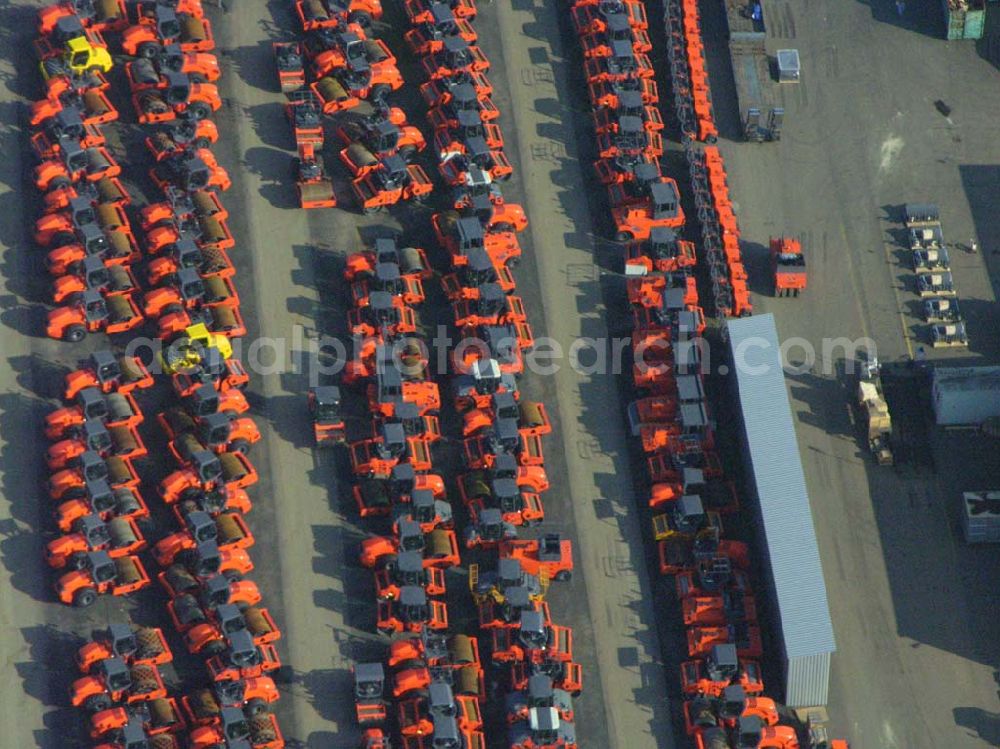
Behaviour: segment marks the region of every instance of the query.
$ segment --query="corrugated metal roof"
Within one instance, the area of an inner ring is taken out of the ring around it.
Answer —
[[[974,391],[986,391],[1000,389],[1000,367],[994,366],[980,366],[978,367],[935,367],[933,371],[933,378],[934,386],[941,390]]]
[[[794,708],[809,707],[826,705],[828,701],[831,656],[829,652],[789,659],[785,665],[785,705]]]
[[[779,344],[773,316],[768,314],[728,321],[728,330],[749,455],[745,456],[755,480],[780,617],[787,659],[835,651],[835,642],[812,516],[781,365]]]

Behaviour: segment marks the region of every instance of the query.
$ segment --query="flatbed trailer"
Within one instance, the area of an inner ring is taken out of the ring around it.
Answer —
[[[752,142],[776,141],[780,139],[784,116],[784,109],[778,98],[778,87],[772,75],[770,61],[766,48],[766,31],[764,9],[760,6],[760,18],[754,19],[752,11],[754,3],[761,0],[722,0],[725,6],[728,29],[728,44],[737,97],[741,125],[745,138]]]

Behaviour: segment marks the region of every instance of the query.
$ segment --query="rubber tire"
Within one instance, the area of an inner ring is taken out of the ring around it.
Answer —
[[[204,137],[198,137],[191,143],[192,147],[196,150],[206,149],[210,147],[211,143],[208,138]]]
[[[258,698],[254,698],[247,701],[244,710],[248,715],[253,716],[261,715],[269,712],[268,705],[263,699]]]
[[[349,14],[348,19],[348,23],[356,23],[366,30],[370,28],[373,22],[372,15],[364,11],[354,11]]]
[[[150,59],[154,58],[160,53],[161,47],[157,43],[151,42],[146,42],[139,45],[137,49],[137,57],[141,58]]]
[[[395,628],[389,627],[379,627],[378,630],[381,635],[388,637],[392,637],[396,632]]]
[[[384,84],[377,84],[373,86],[372,85],[368,99],[372,104],[376,104],[380,102],[385,102],[392,90],[391,86]]]
[[[47,190],[52,190],[67,187],[72,184],[70,179],[63,175],[59,175],[50,180],[48,184]]]
[[[417,153],[417,148],[414,146],[406,146],[399,149],[399,155],[406,163],[411,163],[415,157]]]
[[[86,336],[86,328],[82,325],[70,325],[65,330],[63,334],[62,340],[72,343],[77,343],[83,340]]]
[[[180,313],[184,311],[183,305],[179,303],[172,303],[164,306],[160,311],[159,316],[163,316]]]
[[[208,81],[207,77],[200,73],[190,73],[188,75],[190,82],[198,84],[207,83]]]
[[[217,655],[221,653],[227,648],[224,640],[218,639],[220,640],[213,640],[205,644],[199,652],[207,657]]]
[[[630,232],[626,231],[616,233],[615,237],[616,241],[621,242],[629,242],[634,239],[634,235]]]
[[[95,713],[112,708],[112,701],[109,694],[102,693],[91,696],[84,701],[84,707],[88,712]]]
[[[95,589],[90,587],[85,587],[76,591],[73,596],[73,606],[79,608],[85,608],[90,606],[97,600],[97,593]]]
[[[567,570],[562,570],[554,576],[554,580],[561,582],[566,582],[570,580],[572,576],[571,571]]]
[[[67,561],[66,567],[71,570],[79,571],[85,569],[87,559],[85,554],[71,554]]]
[[[208,119],[211,115],[212,111],[210,106],[203,102],[194,102],[188,106],[186,112],[191,119],[198,121]]]
[[[239,582],[243,580],[243,575],[239,572],[235,570],[227,570],[222,573],[230,582]]]
[[[245,455],[249,452],[250,446],[250,441],[243,439],[236,439],[231,442],[229,446],[229,451]]]

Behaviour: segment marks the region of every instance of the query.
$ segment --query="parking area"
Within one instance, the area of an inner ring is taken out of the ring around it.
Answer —
[[[905,460],[892,469],[873,464],[850,407],[854,384],[842,374],[843,348],[810,365],[802,345],[788,348],[789,362],[808,366],[787,378],[829,594],[838,648],[833,663],[830,710],[832,734],[848,737],[854,747],[983,747],[997,742],[996,625],[992,584],[1000,571],[995,550],[964,545],[957,516],[959,491],[992,485],[997,446],[970,432],[945,432],[929,426],[927,387],[905,362],[923,346],[929,362],[995,363],[998,355],[996,287],[998,254],[995,165],[1000,159],[993,126],[1000,111],[995,63],[985,58],[996,45],[995,13],[983,42],[945,43],[938,4],[909,2],[901,20],[890,2],[767,4],[772,19],[769,48],[797,47],[802,57],[803,80],[780,89],[786,110],[785,130],[778,144],[752,145],[732,139],[737,127],[734,93],[725,53],[724,18],[713,6],[703,14],[713,92],[732,196],[736,200],[756,312],[774,312],[782,340],[800,338],[822,355],[824,339],[872,337],[883,362],[890,362],[886,385],[895,420],[905,431]],[[898,244],[902,205],[915,200],[939,204],[946,240],[952,243],[952,269],[971,339],[968,351],[937,351],[927,347],[907,252]],[[787,233],[801,238],[809,262],[809,288],[804,297],[778,300],[771,296],[766,253],[769,237]],[[973,236],[980,242],[979,253],[965,249]]]
[[[355,747],[359,740],[351,695],[351,663],[381,656],[385,641],[375,633],[370,574],[355,563],[363,532],[354,512],[343,455],[315,451],[305,405],[311,344],[320,336],[343,334],[346,309],[343,258],[385,231],[400,231],[414,244],[430,246],[429,209],[410,206],[368,217],[344,210],[298,211],[292,178],[293,142],[273,69],[272,41],[296,38],[295,20],[287,5],[257,0],[227,10],[210,8],[223,75],[219,87],[225,103],[215,118],[223,137],[214,151],[235,182],[224,198],[237,244],[232,253],[250,340],[264,340],[257,357],[270,366],[252,376],[249,401],[264,438],[252,455],[262,479],[253,490],[256,579],[285,635],[278,645],[284,662],[277,713],[290,747]],[[570,583],[554,585],[549,597],[558,622],[574,627],[574,657],[584,668],[587,687],[576,705],[578,732],[597,744],[623,746],[653,741],[668,749],[673,745],[663,701],[663,677],[639,530],[628,512],[626,439],[612,381],[578,377],[569,369],[553,378],[524,378],[524,395],[547,402],[556,431],[546,439],[546,468],[553,487],[545,496],[549,530],[557,530],[576,540],[576,573]],[[14,667],[23,691],[3,705],[13,743],[56,747],[78,732],[77,717],[66,705],[67,664],[80,640],[105,622],[157,609],[155,600],[102,600],[83,617],[52,602],[40,549],[50,529],[47,508],[38,505],[36,487],[44,475],[40,449],[30,454],[23,446],[38,444],[38,423],[53,403],[54,385],[80,352],[40,336],[45,288],[29,281],[40,272],[26,255],[31,198],[23,179],[30,164],[17,158],[25,134],[9,123],[1,135],[13,157],[2,163],[4,272],[7,298],[0,335],[12,369],[4,371],[2,417],[4,504],[0,518],[6,583],[0,591],[5,626],[21,635],[3,642],[5,660]],[[552,103],[566,93],[558,88],[558,54],[550,53],[556,10],[543,2],[483,5],[477,25],[504,31],[483,39],[516,178],[504,188],[508,199],[524,204],[533,225],[521,239],[526,255],[516,275],[536,336],[550,335],[567,344],[576,334],[602,335],[598,275],[590,253],[588,217],[571,198],[575,166]],[[13,124],[24,102],[37,96],[30,44],[37,5],[2,9],[8,51],[2,62],[6,87],[0,99]],[[408,83],[420,80],[401,40],[402,12],[392,3],[380,34],[397,53]],[[412,84],[393,98],[425,130],[423,106]],[[351,189],[332,148],[325,161],[345,199]],[[449,579],[450,602],[467,600],[461,575]],[[455,450],[445,447],[440,456],[450,471],[458,466]],[[467,602],[455,604],[459,622],[469,615]],[[434,323],[443,313],[437,309],[424,322]]]

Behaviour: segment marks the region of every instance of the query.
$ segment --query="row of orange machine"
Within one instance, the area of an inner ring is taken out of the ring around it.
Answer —
[[[346,272],[354,307],[348,315],[349,333],[363,341],[341,380],[341,387],[364,391],[372,430],[358,439],[346,435],[338,387],[315,388],[311,400],[318,443],[347,442],[356,483],[354,495],[362,517],[387,517],[392,532],[363,541],[360,563],[374,570],[378,629],[385,634],[409,634],[393,643],[387,661],[359,664],[355,667],[357,712],[368,747],[396,738],[405,746],[485,746],[481,700],[486,698],[484,663],[492,662],[505,689],[511,747],[575,747],[571,693],[581,690],[581,669],[572,659],[572,631],[553,623],[545,597],[550,579],[567,580],[572,568],[572,543],[552,533],[536,539],[517,539],[518,529],[544,520],[541,495],[548,487],[540,438],[551,429],[544,405],[521,399],[516,384],[533,337],[510,268],[522,253],[516,233],[528,225],[521,207],[505,202],[496,181],[510,173],[493,170],[503,152],[487,147],[482,158],[455,149],[461,127],[488,128],[494,143],[502,142],[486,72],[489,63],[474,42],[475,4],[410,1],[404,7],[416,33],[434,37],[424,64],[424,94],[438,96],[429,118],[436,127],[442,176],[454,191],[447,209],[431,217],[437,240],[450,258],[450,270],[442,279],[444,293],[453,305],[456,338],[450,357],[452,403],[462,417],[464,469],[454,480],[470,521],[463,534],[464,547],[485,551],[489,561],[471,568],[469,584],[478,609],[480,630],[494,645],[481,661],[477,638],[449,631],[444,570],[460,565],[460,542],[442,478],[435,473],[432,446],[440,437],[438,413],[445,398],[430,377],[427,342],[418,336],[417,309],[425,298],[423,284],[433,276],[425,252],[387,237],[348,258]],[[399,158],[399,147],[392,147],[382,158]]]
[[[383,15],[378,0],[331,2],[324,0],[298,0],[295,8],[304,35],[300,42],[276,42],[274,47],[280,87],[288,98],[286,110],[299,154],[297,176],[300,205],[305,208],[337,205],[332,183],[315,155],[324,146],[323,114],[337,114],[336,135],[342,146],[338,156],[351,175],[355,205],[365,213],[430,194],[434,187],[423,169],[411,161],[428,144],[419,130],[408,123],[405,111],[388,103],[389,94],[403,85],[396,58],[382,40],[368,37],[366,30]],[[403,35],[411,53],[419,59],[427,80],[420,89],[427,106],[442,179],[454,188],[468,183],[471,166],[488,172],[494,180],[506,180],[514,171],[503,150],[503,138],[495,122],[500,113],[489,99],[489,82],[481,75],[490,63],[475,44],[477,37],[464,4],[415,3],[404,8],[413,27]]]
[[[98,350],[66,377],[65,405],[46,417],[48,489],[61,535],[46,546],[46,561],[57,571],[56,594],[64,604],[87,608],[101,595],[127,596],[151,585],[151,578],[139,554],[148,546],[143,530],[167,532],[151,548],[175,633],[115,622],[79,650],[80,676],[71,686],[71,704],[85,712],[91,737],[105,749],[169,749],[191,747],[280,749],[285,743],[269,707],[279,696],[269,673],[281,666],[273,644],[281,635],[255,583],[242,577],[254,568],[246,549],[255,542],[244,516],[252,507],[245,489],[259,478],[245,453],[260,437],[241,390],[249,379],[233,353],[230,337],[242,334],[242,325],[226,325],[217,309],[219,290],[236,301],[232,265],[225,251],[233,244],[217,191],[230,183],[206,147],[218,137],[207,111],[195,112],[171,92],[173,84],[204,92],[215,88],[197,78],[218,78],[218,63],[204,48],[211,45],[210,25],[197,0],[176,3],[74,3],[49,6],[40,11],[37,48],[48,95],[32,106],[32,141],[41,162],[35,173],[44,211],[36,225],[36,240],[49,251],[46,266],[53,275],[56,298],[82,314],[60,337],[77,342],[72,326],[114,334],[137,326],[117,324],[123,303],[141,320],[134,297],[141,277],[149,289],[142,302],[147,318],[159,317],[156,333],[164,345],[156,363],[172,388],[174,404],[156,414],[178,467],[158,485],[157,493],[176,519],[177,530],[155,529],[140,485],[153,477],[137,469],[148,455],[143,438],[142,390],[154,386],[155,377],[137,357]],[[99,126],[119,117],[108,96],[112,63],[103,33],[120,35],[122,51],[139,55],[125,67],[140,122],[170,122],[145,140],[154,160],[150,177],[164,199],[136,210]],[[205,657],[205,677],[187,685],[180,697],[170,695],[159,667],[174,659],[168,641],[176,637],[191,653]],[[128,219],[133,211],[143,228],[144,257]],[[174,101],[152,120],[149,96]],[[61,311],[49,317],[50,333]]]
[[[225,251],[235,244],[226,222],[226,212],[211,190],[229,188],[229,178],[207,148],[219,135],[209,115],[221,105],[215,86],[207,81],[219,78],[216,57],[201,50],[212,47],[209,21],[199,18],[199,5],[183,3],[184,11],[145,1],[126,5],[122,1],[119,20],[96,14],[77,15],[75,5],[55,5],[40,14],[37,44],[47,95],[30,107],[31,142],[40,162],[34,170],[35,185],[44,195],[44,215],[35,222],[34,241],[47,252],[44,265],[54,279],[52,299],[58,307],[49,313],[46,331],[51,337],[76,343],[89,332],[124,333],[155,319],[159,337],[173,335],[201,321],[214,332],[241,336],[245,330],[239,310],[239,299],[230,279],[234,270]],[[110,152],[102,126],[120,117],[108,96],[110,85],[105,75],[113,64],[102,33],[122,29],[122,51],[144,54],[124,66],[139,122],[155,125],[145,142],[156,163],[148,174],[164,198],[136,213],[147,240],[142,252],[129,219],[130,196],[120,180],[121,168]],[[208,37],[190,45],[177,35],[181,19],[198,20]],[[146,260],[143,282],[149,290],[142,295],[136,270]],[[79,53],[87,56],[79,70],[74,60]]]
[[[677,236],[685,218],[679,213],[669,225],[657,225],[625,248],[627,294],[633,317],[633,384],[641,397],[627,405],[629,431],[640,439],[648,470],[651,522],[661,573],[674,576],[686,633],[688,659],[681,665],[684,725],[695,746],[701,748],[798,749],[796,728],[779,724],[778,705],[762,694],[764,687],[757,658],[763,655],[755,601],[746,571],[749,563],[747,545],[723,538],[722,517],[740,510],[735,485],[725,478],[715,444],[702,373],[705,322],[693,273],[699,263],[693,244]],[[644,173],[659,175],[660,148],[653,136],[662,126],[653,82],[643,55],[651,49],[644,4],[638,0],[593,2],[577,0],[570,11],[581,40],[584,65],[591,90],[601,160],[597,164],[597,176],[606,183],[608,174],[616,175],[609,191],[612,204]],[[681,39],[668,33],[671,57],[701,75],[695,88],[673,75],[672,89],[687,111],[674,107],[684,134],[695,137],[684,125],[697,118],[701,137],[714,137],[696,17],[680,27]],[[593,96],[600,55],[606,55],[606,66],[614,65],[618,102],[605,102]],[[695,163],[711,166],[716,203],[725,192],[725,177],[716,148],[707,147],[694,154]],[[635,100],[631,130],[642,136],[623,139],[626,128],[606,129],[614,115],[621,121],[623,97]],[[609,141],[619,146],[613,165],[607,162]],[[697,14],[696,0],[685,0],[684,11]],[[699,221],[710,218],[699,204]],[[740,247],[731,233],[737,259]],[[715,308],[724,315],[734,310]]]

